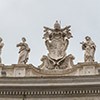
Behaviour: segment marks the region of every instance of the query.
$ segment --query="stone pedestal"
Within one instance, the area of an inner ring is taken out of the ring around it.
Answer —
[[[100,64],[96,62],[92,62],[94,63],[79,63],[75,65],[74,64],[71,68],[61,69],[52,69],[54,70],[43,69],[35,67],[31,64],[20,64],[4,65],[0,65],[0,77],[3,77],[4,76],[3,73],[7,73],[4,75],[7,77],[33,77],[37,76],[39,77],[46,76],[46,77],[50,76],[54,77],[52,76],[77,76],[92,75],[99,75],[100,73]]]

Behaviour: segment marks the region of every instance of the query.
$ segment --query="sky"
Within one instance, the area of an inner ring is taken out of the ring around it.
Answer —
[[[20,42],[22,37],[25,37],[29,46],[31,49],[31,51],[29,55],[29,59],[28,64],[32,64],[37,67],[42,63],[40,59],[41,59],[43,55],[47,55],[48,51],[47,50],[43,39],[42,38],[44,33],[43,30],[43,26],[45,26],[53,28],[53,26],[56,20],[60,21],[61,23],[61,27],[65,27],[66,26],[71,25],[71,32],[73,36],[74,37],[70,39],[69,45],[67,51],[66,49],[67,54],[71,54],[75,57],[74,64],[76,64],[80,62],[84,62],[84,51],[82,50],[80,42],[84,40],[85,36],[90,36],[95,43],[96,45],[95,60],[96,62],[100,62],[100,58],[99,54],[100,48],[100,21],[100,0],[0,0],[0,37],[2,37],[4,44],[5,44],[2,50],[2,55],[1,55],[3,63],[4,64],[6,65],[17,64],[19,55],[18,53],[19,49],[15,46]]]

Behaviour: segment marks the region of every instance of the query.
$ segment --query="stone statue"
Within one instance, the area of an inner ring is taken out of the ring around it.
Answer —
[[[87,62],[94,62],[94,56],[96,48],[96,46],[94,42],[93,42],[89,36],[86,36],[85,38],[85,42],[81,42],[82,46],[82,50],[85,50],[84,57],[84,61]]]
[[[4,45],[5,44],[1,42],[3,41],[1,37],[0,38],[0,65],[2,63],[1,56],[1,52]]]
[[[42,63],[41,68],[44,67],[48,68],[49,69],[64,69],[68,67],[68,65],[71,65],[68,63],[72,63],[72,61],[74,58],[70,53],[70,56],[65,56],[67,55],[66,52],[67,48],[69,44],[69,39],[72,38],[72,34],[70,32],[70,27],[72,26],[67,26],[63,28],[62,29],[60,25],[57,20],[56,23],[54,25],[54,29],[46,27],[44,27],[44,31],[45,33],[43,37],[44,40],[45,38],[45,44],[47,48],[48,52],[49,50],[48,56],[46,56],[44,55],[41,60],[42,62],[43,60],[43,65]]]
[[[23,41],[18,44],[17,43],[17,47],[20,47],[19,54],[18,64],[26,64],[29,58],[29,55],[30,49],[27,43],[26,42],[25,44],[26,40],[23,36],[22,40]]]

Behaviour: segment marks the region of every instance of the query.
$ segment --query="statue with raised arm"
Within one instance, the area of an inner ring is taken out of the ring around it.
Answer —
[[[4,45],[3,41],[2,43],[3,40],[0,36],[0,65],[2,63],[1,56],[2,49]]]
[[[71,55],[67,55],[66,51],[68,47],[69,43],[69,39],[72,38],[72,33],[71,35],[70,28],[72,26],[67,26],[63,28],[61,28],[61,26],[57,20],[54,25],[54,28],[52,28],[44,27],[44,31],[45,33],[43,37],[44,41],[45,39],[45,44],[46,46],[48,51],[48,55],[46,56],[44,55],[41,60],[42,62],[43,60],[43,65],[42,63],[41,68],[46,67],[44,68],[51,69],[64,69],[73,64],[71,63],[74,61],[71,61],[75,58],[70,54]]]
[[[26,64],[28,62],[30,49],[27,43],[26,42],[26,38],[23,37],[22,40],[23,41],[18,44],[17,43],[17,47],[20,47],[19,51],[19,55],[18,64]]]
[[[94,62],[94,56],[96,48],[96,45],[95,44],[89,36],[86,36],[85,38],[85,42],[81,42],[82,46],[82,50],[85,50],[84,57],[84,61],[87,62]]]

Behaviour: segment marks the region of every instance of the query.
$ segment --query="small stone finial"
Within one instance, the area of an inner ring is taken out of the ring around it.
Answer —
[[[92,41],[91,37],[87,36],[85,38],[85,42],[81,42],[82,46],[82,50],[85,50],[84,57],[84,61],[87,62],[94,62],[94,56],[96,48],[96,46],[94,42]]]
[[[1,42],[4,40],[0,37],[0,65],[2,63],[1,56],[2,49],[4,45],[5,44]]]
[[[22,43],[21,41],[18,45],[17,43],[17,47],[20,47],[19,53],[19,57],[18,64],[26,64],[29,58],[29,55],[30,49],[27,43],[24,42],[26,42],[26,38],[24,36],[22,39]]]
[[[60,30],[61,28],[60,23],[59,25],[58,21],[57,19],[54,25],[54,29],[56,30]]]

